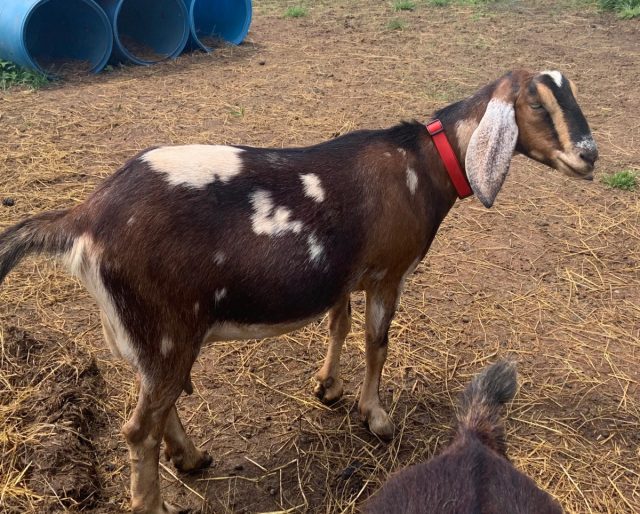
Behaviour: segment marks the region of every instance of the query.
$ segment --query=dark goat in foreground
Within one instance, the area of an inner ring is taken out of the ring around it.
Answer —
[[[363,512],[367,514],[503,514],[509,513],[528,514],[560,514],[563,510],[550,495],[538,488],[534,481],[516,469],[507,459],[501,410],[504,404],[512,399],[516,391],[516,369],[513,363],[502,361],[487,368],[474,378],[463,394],[458,414],[458,427],[455,439],[441,454],[425,463],[414,465],[399,472],[387,481],[382,487],[365,505]]]
[[[414,121],[383,130],[361,130],[311,147],[276,149],[213,145],[166,146],[145,150],[100,184],[85,202],[70,209],[36,215],[0,233],[0,281],[26,254],[43,252],[58,256],[93,295],[100,309],[105,339],[112,352],[128,361],[141,377],[138,404],[122,430],[130,450],[132,507],[135,512],[156,514],[177,511],[161,499],[158,470],[160,444],[165,440],[165,455],[182,471],[192,471],[212,462],[206,452],[196,448],[181,424],[174,402],[183,391],[191,391],[190,370],[203,345],[218,341],[263,338],[297,329],[329,312],[329,347],[324,364],[317,374],[316,396],[330,404],[344,392],[339,370],[340,351],[351,324],[349,301],[352,291],[366,291],[366,370],[358,408],[373,433],[385,439],[393,435],[393,425],[379,399],[380,377],[387,354],[388,332],[406,279],[428,251],[440,225],[459,196],[424,124]],[[501,77],[474,94],[435,113],[473,190],[485,206],[491,206],[509,170],[511,157],[517,151],[572,176],[591,179],[597,150],[585,118],[576,101],[573,84],[558,71],[535,73],[520,70]]]

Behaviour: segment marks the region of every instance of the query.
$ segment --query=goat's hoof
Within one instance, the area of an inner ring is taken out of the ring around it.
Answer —
[[[327,405],[330,405],[336,402],[342,397],[343,391],[343,382],[340,378],[336,379],[332,377],[323,380],[316,376],[317,383],[314,389],[315,396],[323,403]]]
[[[190,456],[185,455],[184,453],[176,454],[171,454],[165,450],[165,457],[172,462],[178,471],[185,473],[193,473],[202,470],[211,466],[213,460],[209,453],[203,450],[197,450]]]
[[[166,502],[163,502],[163,508],[161,512],[164,514],[188,514],[190,511],[190,509],[182,509]]]
[[[369,412],[369,413],[366,417],[366,421],[371,432],[384,441],[389,441],[393,438],[394,430],[394,426],[386,412],[381,408],[376,408]]]

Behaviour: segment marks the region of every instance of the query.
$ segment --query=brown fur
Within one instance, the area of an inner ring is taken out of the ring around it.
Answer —
[[[515,367],[511,363],[502,361],[487,368],[476,378],[464,393],[458,416],[458,430],[454,441],[438,456],[425,463],[412,466],[399,472],[387,481],[380,490],[366,502],[363,509],[366,514],[497,514],[510,513],[533,514],[560,514],[562,510],[552,497],[537,487],[532,480],[517,470],[507,459],[501,410],[502,405],[514,396],[516,385]]]

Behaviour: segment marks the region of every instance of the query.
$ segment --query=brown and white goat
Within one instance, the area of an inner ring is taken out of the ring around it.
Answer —
[[[387,334],[406,278],[425,255],[439,226],[458,196],[423,124],[414,121],[383,130],[358,131],[308,148],[274,149],[209,145],[167,146],[144,150],[102,183],[85,202],[70,209],[36,215],[0,233],[0,280],[27,254],[40,251],[59,256],[92,294],[100,308],[105,338],[113,353],[129,361],[141,378],[138,405],[122,429],[130,450],[132,507],[135,512],[156,513],[174,511],[161,500],[158,478],[159,447],[164,437],[167,456],[183,471],[206,466],[211,459],[186,436],[174,404],[183,390],[191,391],[190,370],[203,344],[216,341],[274,336],[299,328],[328,312],[330,340],[326,360],[317,374],[316,394],[324,402],[336,401],[344,390],[339,374],[340,349],[350,328],[349,294],[360,289],[366,292],[366,371],[358,408],[374,434],[387,439],[394,429],[377,393],[387,352]],[[536,74],[517,70],[480,89],[475,95],[436,112],[477,196],[487,207],[491,206],[508,172],[515,150],[575,177],[591,178],[597,151],[587,123],[575,99],[572,83],[557,71]]]
[[[506,447],[501,412],[503,405],[512,399],[516,391],[516,369],[514,363],[502,361],[486,368],[474,378],[463,394],[461,404],[457,413],[458,427],[455,439],[441,454],[425,463],[418,464],[402,470],[387,481],[378,492],[366,502],[363,510],[364,514],[465,514],[469,513],[486,514],[512,513],[527,514],[562,514],[562,509],[550,495],[537,487],[534,481],[516,469],[506,457]]]

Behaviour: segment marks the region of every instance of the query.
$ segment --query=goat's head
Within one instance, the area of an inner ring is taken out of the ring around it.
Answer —
[[[468,144],[465,162],[468,177],[475,194],[487,208],[491,206],[508,172],[512,154],[516,151],[560,171],[569,176],[591,180],[598,151],[587,122],[575,98],[576,89],[573,83],[557,71],[548,71],[535,74],[524,71],[516,71],[506,75],[481,92],[479,96],[491,95],[483,114]]]

